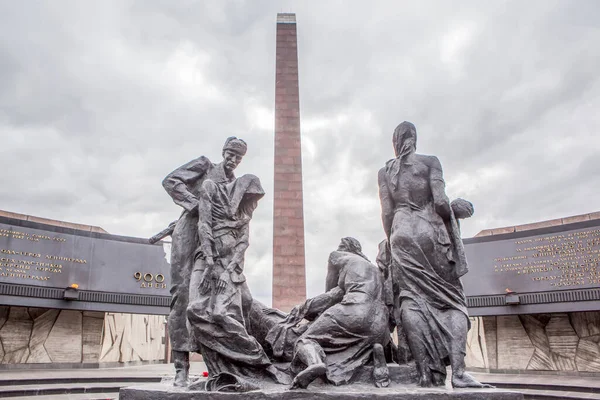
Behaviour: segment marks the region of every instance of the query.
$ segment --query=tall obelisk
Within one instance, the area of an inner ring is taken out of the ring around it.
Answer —
[[[295,305],[302,303],[306,298],[305,257],[303,201],[301,144],[299,104],[298,67],[296,21],[295,14],[281,13],[277,15],[276,54],[275,133],[274,185],[273,271],[273,306],[287,312]]]

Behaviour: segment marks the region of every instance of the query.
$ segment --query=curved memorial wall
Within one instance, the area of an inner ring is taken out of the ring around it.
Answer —
[[[170,248],[168,243],[150,244],[144,239],[113,235],[103,232],[100,228],[43,219],[17,214],[0,212],[0,344],[0,363],[5,364],[27,364],[50,363],[86,364],[119,363],[141,361],[157,361],[165,359],[165,316],[169,310],[169,263]]]
[[[532,224],[484,231],[474,238],[464,240],[470,271],[463,279],[472,322],[467,357],[469,367],[497,370],[600,372],[600,218],[600,212]]]

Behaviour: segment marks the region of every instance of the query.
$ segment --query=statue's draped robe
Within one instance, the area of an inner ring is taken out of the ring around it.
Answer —
[[[252,175],[244,175],[233,182],[217,184],[210,182],[203,183],[207,198],[201,205],[198,229],[200,233],[200,244],[196,252],[196,259],[190,286],[190,298],[187,313],[189,321],[192,342],[199,344],[210,376],[227,373],[241,379],[264,378],[264,368],[272,364],[258,341],[248,333],[249,323],[248,317],[252,304],[252,298],[243,274],[243,253],[248,244],[248,225],[251,217],[239,211],[248,206],[247,202],[255,201],[264,195],[259,179]],[[214,259],[214,276],[210,281],[210,289],[204,293],[201,288],[201,279],[206,268],[205,255],[209,251]],[[232,261],[237,265],[233,272],[225,274],[226,285],[223,293],[217,290],[218,279]]]
[[[342,251],[336,251],[330,254],[329,265],[329,272],[339,273],[339,279],[333,281],[335,286],[325,293],[308,300],[300,309],[300,316],[312,321],[297,340],[315,346],[324,358],[327,366],[327,380],[337,385],[348,383],[357,369],[371,361],[373,345],[377,343],[385,345],[389,339],[388,318],[388,310],[383,300],[383,279],[378,268],[365,259],[355,254]],[[289,347],[290,336],[295,339],[297,328],[281,323],[271,330],[267,337],[276,355],[285,356],[285,349]],[[306,367],[295,355],[291,364],[292,371],[297,372]]]
[[[427,333],[421,338],[427,350],[429,367],[444,374],[453,338],[452,318],[448,315],[448,310],[457,310],[468,319],[466,300],[459,276],[466,271],[462,249],[456,246],[463,246],[459,238],[451,237],[449,233],[454,233],[436,211],[434,195],[431,190],[431,182],[443,184],[441,165],[436,157],[417,155],[413,163],[401,164],[399,159],[391,160],[379,173],[380,195],[385,218],[386,213],[393,214],[389,239],[392,258],[393,287],[396,300],[395,308],[397,321],[401,320],[400,311],[403,307],[421,315],[420,329]]]

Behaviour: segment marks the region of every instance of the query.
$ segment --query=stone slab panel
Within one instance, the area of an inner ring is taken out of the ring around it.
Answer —
[[[487,357],[487,352],[485,343],[485,339],[483,331],[483,323],[480,317],[470,317],[471,324],[471,328],[468,332],[467,337],[465,364],[469,367],[478,368],[488,368]]]
[[[528,370],[557,370],[553,360],[551,352],[548,338],[546,334],[545,328],[550,320],[550,316],[542,314],[540,315],[520,315],[519,318],[525,330],[535,349],[535,351],[527,367]]]
[[[49,356],[47,352],[43,346],[37,346],[29,349],[30,351],[29,357],[27,359],[26,363],[30,364],[41,363],[51,363],[52,361]]]
[[[553,352],[551,353],[553,362],[556,367],[556,370],[561,371],[576,371],[575,357],[575,353],[572,357],[563,356],[559,354]]]
[[[590,336],[592,337],[582,338],[579,342],[575,359],[576,365],[578,371],[595,372],[600,372],[600,335]]]
[[[284,386],[268,388],[262,390],[242,393],[205,392],[178,390],[171,385],[157,383],[124,388],[120,389],[119,400],[156,400],[160,399],[171,400],[231,400],[235,399],[252,400],[366,400],[374,399],[389,400],[489,400],[524,400],[523,394],[512,391],[493,389],[431,389],[419,388],[415,385],[397,385],[393,384],[387,388],[377,388],[365,385],[328,386],[322,385],[312,385],[306,390],[289,390]]]
[[[130,341],[129,341],[131,337],[132,317],[134,317],[130,314],[121,314],[121,318],[116,318],[115,320],[120,322],[121,326],[117,326],[117,329],[122,331],[122,338],[120,346],[120,357],[119,361],[122,362],[138,361],[141,359],[135,355],[132,347]]]
[[[10,309],[10,307],[6,306],[0,306],[0,329],[2,328],[6,321],[7,321]]]
[[[84,317],[89,317],[93,318],[104,319],[105,315],[105,312],[95,311],[84,311],[83,314]]]
[[[150,317],[147,315],[132,315],[131,328],[128,339],[131,346],[134,359],[147,360],[150,352],[149,348],[151,340],[150,329]]]
[[[487,352],[488,368],[494,369],[498,369],[497,356],[497,324],[495,316],[484,316],[486,317],[481,317],[483,322],[483,328]]]
[[[527,367],[527,370],[538,370],[553,371],[557,369],[552,356],[551,352],[545,352],[537,348],[536,348],[534,353]]]
[[[104,334],[100,354],[100,362],[121,362],[162,360],[165,356],[165,351],[163,340],[165,332],[164,317],[159,315],[145,315],[133,314],[107,313],[104,322]]]
[[[591,220],[600,219],[600,212],[596,212],[588,214],[590,219]]]
[[[48,309],[44,309],[43,313],[36,312],[32,313],[30,308],[30,315],[37,315],[34,321],[33,329],[29,345],[30,351],[30,355],[26,363],[48,363],[52,362],[44,346],[45,343],[60,312],[60,310]],[[36,309],[40,311],[43,309]]]
[[[82,311],[62,310],[59,315],[45,343],[45,348],[53,362],[71,362],[78,363],[82,361]]]
[[[48,312],[48,308],[41,308],[31,307],[27,309],[28,313],[33,320],[36,320],[39,316],[43,315],[47,310]]]
[[[16,219],[22,220],[26,220],[28,219],[28,215],[21,214],[7,211],[1,210],[0,211],[0,216]]]
[[[2,364],[18,364],[25,363],[30,355],[29,348],[24,348],[11,352],[6,352],[2,360]]]
[[[553,314],[545,329],[549,341],[550,349],[552,352],[560,356],[574,360],[579,338],[570,323],[568,314],[564,313],[565,314]]]
[[[569,316],[570,322],[579,337],[583,338],[591,336],[600,335],[600,312],[595,311],[593,312],[578,312],[570,313]]]
[[[532,356],[533,356],[535,349],[520,321],[518,316],[497,316],[497,337],[501,339],[497,342],[498,354],[498,369],[526,369]]]
[[[572,223],[581,222],[590,220],[590,215],[588,214],[582,214],[584,215],[579,215],[567,217],[562,218],[562,220],[563,224],[567,224]]]
[[[553,219],[555,220],[542,221],[534,223],[527,224],[515,226],[515,231],[518,232],[530,230],[543,228],[562,225],[562,219]]]
[[[163,342],[163,338],[165,334],[164,316],[148,315],[147,336],[147,340],[146,351],[144,361],[157,360],[165,359],[165,351]]]
[[[540,315],[520,315],[519,318],[529,338],[534,346],[546,353],[550,353],[550,344],[545,329],[550,320],[550,316],[542,314]]]
[[[105,320],[95,317],[86,316],[84,311],[83,318],[82,349],[83,354],[82,357],[82,362],[98,362],[100,354],[102,342],[102,331]],[[105,313],[101,313],[103,317]]]
[[[495,235],[506,234],[515,232],[515,227],[513,226],[509,227],[498,228],[492,229],[492,234]]]
[[[118,362],[120,358],[120,343],[122,339],[123,329],[117,332],[117,319],[120,323],[121,318],[121,314],[111,313],[107,313],[104,322],[104,334],[101,353],[100,354],[100,362]]]
[[[27,308],[21,307],[11,307],[9,313],[8,318],[0,330],[0,337],[5,355],[27,347],[28,345],[33,325],[33,321],[27,312]]]

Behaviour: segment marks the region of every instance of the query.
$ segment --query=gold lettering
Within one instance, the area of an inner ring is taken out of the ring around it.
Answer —
[[[133,276],[136,281],[141,282],[140,288],[145,288],[166,289],[168,284],[162,282],[166,279],[164,275],[159,273],[155,275],[148,272],[143,274],[140,272],[135,272]]]
[[[491,265],[493,273],[512,274],[552,288],[600,284],[600,228],[521,239],[514,241],[515,247],[512,254],[494,257]]]

